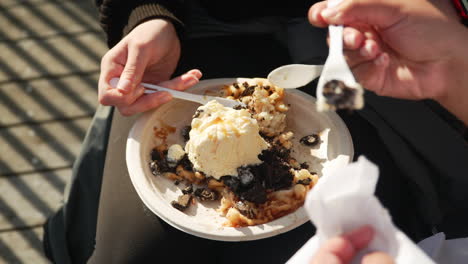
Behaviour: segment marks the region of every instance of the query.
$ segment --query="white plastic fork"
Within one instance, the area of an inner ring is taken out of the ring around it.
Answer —
[[[354,107],[357,109],[362,108],[363,104],[362,95],[362,87],[356,81],[352,72],[347,63],[343,54],[343,25],[329,25],[329,37],[330,41],[329,46],[329,53],[321,74],[316,91],[317,103],[317,110],[322,111],[331,109],[326,102],[326,99],[323,95],[323,90],[324,86],[328,81],[335,80],[343,81],[347,87],[357,89],[355,98]],[[327,6],[332,7],[337,5],[343,1],[341,0],[329,0]]]
[[[189,101],[196,102],[201,104],[205,104],[213,100],[215,100],[221,104],[226,107],[245,106],[242,102],[229,99],[220,97],[203,95],[199,95],[186,92],[179,91],[167,88],[162,87],[157,85],[146,83],[141,83],[142,86],[146,88],[145,94],[149,94],[154,93],[160,91],[165,91],[171,94],[175,98],[181,99]],[[112,78],[109,83],[112,87],[116,87],[119,80],[119,78]]]

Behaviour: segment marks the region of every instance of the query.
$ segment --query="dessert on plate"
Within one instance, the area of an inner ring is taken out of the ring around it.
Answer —
[[[289,108],[283,101],[285,95],[283,89],[270,84],[266,79],[254,78],[221,87],[224,97],[242,101],[246,107],[227,108],[214,100],[199,107],[193,115],[192,122],[180,131],[186,141],[184,145],[178,144],[168,145],[164,139],[169,131],[154,127],[155,136],[161,138],[162,143],[155,146],[151,153],[151,161],[149,165],[153,175],[165,177],[171,180],[181,188],[182,194],[171,204],[174,208],[184,211],[194,203],[216,200],[221,200],[217,211],[228,219],[224,225],[235,227],[250,226],[266,223],[293,212],[303,205],[307,192],[318,182],[318,176],[307,162],[299,163],[293,154],[293,131],[288,131],[286,124],[287,113]],[[310,148],[320,143],[320,135],[311,134],[300,139],[299,143]]]
[[[323,90],[321,95],[318,95],[318,107],[321,110],[338,110],[342,109],[355,110],[362,109],[364,105],[364,101],[363,97],[364,91],[361,85],[357,83],[353,86],[348,86],[342,81],[333,79],[325,83]],[[319,97],[323,97],[323,100]]]

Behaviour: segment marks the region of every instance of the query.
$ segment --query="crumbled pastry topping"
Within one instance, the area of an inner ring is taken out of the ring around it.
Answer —
[[[270,84],[266,79],[255,78],[241,84],[237,83],[225,86],[223,89],[224,96],[230,99],[239,100],[244,103],[258,122],[261,129],[261,133],[268,137],[273,137],[279,135],[286,127],[286,113],[289,108],[283,101],[285,93],[284,94],[284,89]]]
[[[273,139],[274,143],[275,143],[285,148],[286,149],[291,149],[292,147],[292,141],[291,141],[294,136],[294,133],[290,131],[289,131],[282,133]]]

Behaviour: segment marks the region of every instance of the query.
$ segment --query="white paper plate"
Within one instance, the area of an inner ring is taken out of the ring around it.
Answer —
[[[177,199],[181,192],[180,187],[176,186],[173,182],[162,177],[153,176],[149,168],[151,150],[158,143],[152,128],[166,125],[178,128],[176,132],[169,135],[167,139],[169,144],[177,143],[182,144],[183,140],[180,131],[182,127],[189,125],[193,114],[200,105],[195,103],[175,99],[170,102],[152,111],[147,112],[138,118],[130,131],[127,141],[126,152],[126,161],[132,183],[143,203],[154,213],[169,224],[178,229],[196,236],[215,240],[230,241],[239,241],[254,240],[274,236],[288,231],[308,221],[305,210],[301,207],[295,212],[266,224],[240,228],[222,227],[226,219],[215,210],[220,202],[198,203],[190,207],[186,212],[182,212],[172,207],[170,202]],[[317,113],[314,98],[298,90],[289,89],[284,100],[291,106],[287,116],[288,130],[292,130],[295,134],[294,145],[292,156],[300,162],[308,161],[311,169],[326,177],[330,171],[345,165],[352,160],[353,152],[353,145],[348,129],[336,113],[332,112]],[[190,89],[191,92],[202,94],[208,91],[218,90],[222,85],[242,81],[242,78],[206,79]],[[322,144],[312,149],[301,145],[297,142],[302,136],[322,132]]]

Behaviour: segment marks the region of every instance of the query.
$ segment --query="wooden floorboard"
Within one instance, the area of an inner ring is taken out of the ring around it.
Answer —
[[[14,42],[6,41],[0,42],[0,73],[0,83],[25,79],[41,77],[43,75],[61,75],[69,73],[74,73],[94,71],[99,70],[99,63],[102,56],[106,50],[105,46],[100,35],[94,32],[91,32],[69,37],[61,35],[46,39],[30,39],[19,42]]]
[[[85,116],[91,116],[94,112],[97,105],[97,85],[98,73],[93,74],[73,75],[51,79],[49,78],[42,78],[30,81],[20,82],[11,82],[0,85],[0,128],[17,125],[24,123],[37,123],[55,120],[63,120],[77,118]]]
[[[47,217],[57,210],[63,201],[63,193],[65,186],[69,179],[71,174],[71,169],[67,168],[41,173],[31,173],[7,177],[0,177],[0,213],[0,232],[10,231],[16,229],[26,228],[30,226],[34,226],[41,225],[45,222]]]
[[[35,228],[23,230],[4,232],[0,232],[0,264],[44,264],[49,263],[43,254],[42,245],[42,239],[43,231],[41,227],[35,227]]]
[[[66,0],[0,0],[0,102],[0,264],[32,263],[36,264],[49,263],[44,256],[42,248],[42,226],[48,217],[62,205],[64,189],[71,177],[71,167],[81,147],[82,141],[88,128],[97,105],[97,82],[99,75],[101,57],[108,51],[103,32],[98,23],[97,10],[92,1]]]
[[[60,121],[34,125],[25,125],[2,129],[0,129],[0,175],[9,175],[41,170],[67,167],[71,166],[80,149],[81,144],[91,120],[90,117],[80,119],[67,121]]]
[[[3,28],[9,28],[3,34],[2,38],[7,39],[14,40],[38,36],[45,37],[58,34],[69,33],[78,33],[88,31],[92,31],[101,32],[101,29],[96,22],[97,14],[96,10],[87,8],[88,3],[84,9],[83,1],[70,2],[62,1],[58,2],[50,1],[31,1],[20,4],[13,4],[9,5],[1,4],[5,7],[0,10],[0,23]]]

